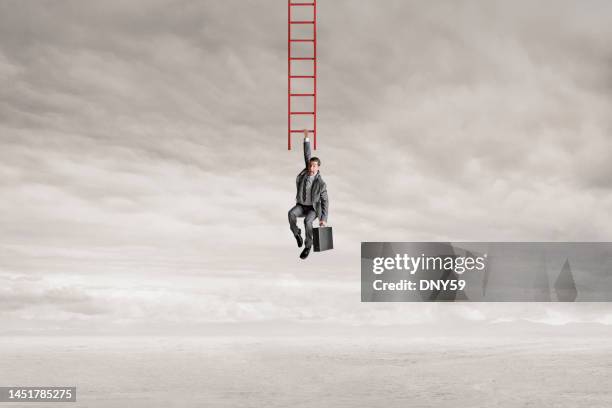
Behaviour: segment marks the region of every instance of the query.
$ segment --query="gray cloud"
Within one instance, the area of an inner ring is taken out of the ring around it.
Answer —
[[[193,302],[194,314],[212,314],[212,320],[307,319],[362,324],[370,321],[403,322],[403,308],[376,309],[355,306],[355,298],[340,288],[357,278],[360,240],[604,240],[612,233],[609,171],[611,91],[610,4],[604,1],[487,2],[467,1],[422,2],[345,0],[319,4],[319,151],[331,198],[330,220],[335,227],[338,250],[300,264],[286,224],[286,214],[294,197],[294,177],[301,167],[300,149],[286,152],[286,8],[270,1],[151,1],[88,3],[74,1],[0,2],[0,222],[0,271],[21,276],[66,275],[91,279],[112,273],[115,289],[93,294],[90,283],[58,285],[67,292],[15,293],[6,304],[19,310],[29,304],[76,306],[86,315],[111,298],[143,312],[129,313],[130,307],[114,309],[108,322],[151,317],[153,309],[171,315]],[[219,272],[228,273],[235,285],[252,285],[245,276],[255,274],[271,281],[288,272],[301,284],[312,285],[311,279],[338,282],[323,292],[335,301],[312,293],[293,302],[266,286],[256,286],[253,306],[238,295],[223,298],[223,288],[203,300],[184,293],[163,298],[154,306],[129,294],[132,278],[176,279],[215,287]],[[537,320],[542,312],[465,306],[459,314],[488,322],[514,315]],[[606,307],[594,312],[558,310],[573,319],[606,320]],[[447,313],[434,304],[420,311],[433,322]],[[72,301],[73,289],[87,298]]]

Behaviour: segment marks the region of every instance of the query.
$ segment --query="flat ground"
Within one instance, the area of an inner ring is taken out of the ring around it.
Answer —
[[[0,341],[0,385],[27,386],[77,385],[78,402],[62,405],[68,407],[292,407],[509,407],[612,407],[612,343],[606,338],[575,339],[455,339],[373,338],[193,337],[3,337]]]

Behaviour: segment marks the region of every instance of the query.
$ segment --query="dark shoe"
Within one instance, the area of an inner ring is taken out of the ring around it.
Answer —
[[[310,252],[311,248],[306,246],[300,255],[301,260],[302,259],[306,259],[308,256]]]
[[[298,247],[302,247],[303,243],[303,240],[300,234],[296,235],[295,236],[297,243]]]

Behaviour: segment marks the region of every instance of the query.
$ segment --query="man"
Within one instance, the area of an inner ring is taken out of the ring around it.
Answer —
[[[310,141],[308,135],[308,130],[304,130],[304,158],[306,167],[298,175],[296,179],[297,194],[296,197],[296,204],[288,213],[290,228],[296,239],[298,247],[302,247],[303,241],[300,230],[297,225],[297,217],[304,217],[304,222],[306,237],[305,246],[300,255],[300,259],[305,259],[310,253],[313,241],[313,220],[318,217],[320,226],[326,226],[328,213],[329,204],[326,186],[319,172],[319,168],[321,161],[316,157],[311,157]]]

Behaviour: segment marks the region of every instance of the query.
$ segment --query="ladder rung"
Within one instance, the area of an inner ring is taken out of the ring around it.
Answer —
[[[315,58],[313,57],[291,57],[290,60],[315,60]]]
[[[312,21],[289,21],[290,24],[313,24],[316,22]]]
[[[290,130],[291,133],[302,133],[305,131],[301,130]],[[312,130],[308,130],[309,133],[316,133]]]
[[[312,39],[291,39],[288,41],[293,42],[313,42],[316,40]]]
[[[290,76],[290,78],[315,78],[315,76],[313,75],[299,75],[295,76]]]
[[[291,7],[292,6],[313,6],[316,4],[314,3],[289,3]]]
[[[293,93],[295,94],[290,94],[290,96],[307,96],[312,97],[316,95],[313,93]]]
[[[316,113],[314,112],[290,112],[290,114],[295,115],[313,115]]]

